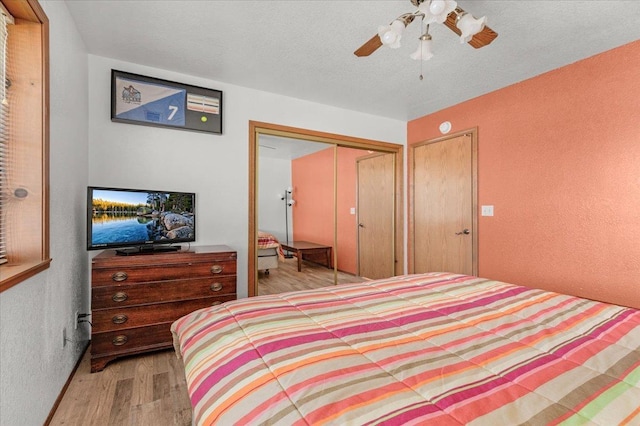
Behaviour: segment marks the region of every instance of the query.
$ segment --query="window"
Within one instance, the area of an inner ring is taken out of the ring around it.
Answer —
[[[8,117],[9,113],[6,89],[6,85],[0,84],[0,184],[0,188],[7,186],[8,146]],[[0,11],[0,82],[6,82],[6,59],[8,30],[7,26],[14,23],[13,17],[7,12],[3,11]],[[5,239],[6,227],[3,211],[6,210],[8,203],[6,199],[5,191],[0,191],[0,264],[6,263],[7,259]]]
[[[0,34],[6,29],[5,48],[0,47],[0,53],[6,52],[0,65],[6,76],[0,78],[0,158],[0,292],[49,267],[49,215],[48,194],[49,188],[48,165],[49,130],[48,95],[48,20],[37,0],[1,0],[4,17]]]

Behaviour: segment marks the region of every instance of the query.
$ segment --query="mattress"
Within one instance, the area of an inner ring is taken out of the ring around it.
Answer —
[[[257,245],[258,251],[268,249],[276,249],[278,256],[280,260],[284,260],[284,253],[280,244],[277,238],[273,234],[266,232],[262,231],[258,231],[258,238]]]
[[[278,264],[279,254],[277,248],[270,248],[266,249],[258,249],[258,262],[257,270],[265,270],[274,269],[278,268]]]
[[[592,424],[599,425],[640,424],[640,311],[574,297],[475,277],[440,273],[402,277],[238,300],[188,314],[171,325],[177,353],[183,358],[195,425],[313,424],[350,425],[378,424],[491,425],[516,424]]]

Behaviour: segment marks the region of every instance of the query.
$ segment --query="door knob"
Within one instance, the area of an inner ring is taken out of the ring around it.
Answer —
[[[455,235],[460,235],[464,234],[466,235],[470,234],[470,230],[465,228],[463,231],[455,233]]]
[[[365,224],[360,223],[357,225],[362,228],[366,227],[363,225]]]

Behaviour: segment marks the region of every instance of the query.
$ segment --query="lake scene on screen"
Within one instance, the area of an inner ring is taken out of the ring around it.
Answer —
[[[193,199],[192,194],[113,190],[101,190],[97,189],[93,191],[92,204],[92,216],[91,220],[92,232],[91,243],[95,245],[103,244],[138,243],[186,238],[192,238],[194,234]]]

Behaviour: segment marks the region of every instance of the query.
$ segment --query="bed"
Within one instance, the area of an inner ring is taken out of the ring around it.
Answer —
[[[257,241],[258,256],[257,269],[263,271],[268,275],[271,269],[274,269],[278,267],[278,261],[284,260],[284,255],[282,247],[276,237],[268,232],[258,231],[258,243]]]
[[[176,354],[183,357],[188,388],[193,410],[194,425],[317,424],[346,425],[383,424],[485,425],[520,424],[588,424],[603,425],[640,424],[640,311],[526,287],[464,275],[435,273],[423,275],[411,275],[319,289],[242,299],[191,313],[172,324]]]

